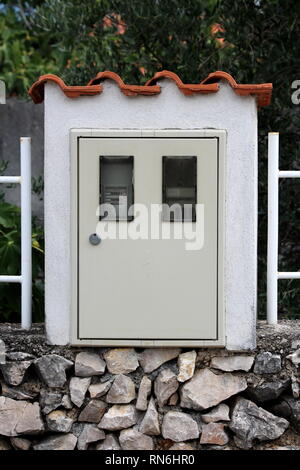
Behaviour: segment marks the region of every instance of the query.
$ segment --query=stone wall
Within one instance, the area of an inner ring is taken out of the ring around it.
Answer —
[[[229,353],[221,349],[182,350],[176,349],[90,348],[80,349],[47,345],[42,327],[36,324],[28,334],[13,325],[0,325],[0,370],[1,391],[0,398],[0,449],[48,449],[52,450],[63,449],[131,450],[142,449],[154,450],[256,449],[300,449],[300,401],[299,397],[300,323],[295,321],[285,321],[275,328],[259,322],[257,349],[248,354]]]

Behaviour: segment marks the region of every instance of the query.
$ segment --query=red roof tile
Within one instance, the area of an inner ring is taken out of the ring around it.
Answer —
[[[225,72],[221,71],[217,71],[209,74],[201,83],[203,84],[214,83],[222,79],[227,80],[236,93],[242,96],[253,95],[257,96],[258,107],[260,107],[269,105],[271,101],[272,91],[273,86],[272,83],[256,84],[238,84],[231,75]]]
[[[168,71],[157,72],[152,79],[148,80],[145,85],[129,85],[124,83],[120,76],[113,72],[107,71],[98,73],[86,86],[67,86],[64,81],[55,75],[49,74],[42,76],[30,87],[29,94],[35,103],[41,103],[44,99],[44,86],[45,82],[50,81],[55,82],[69,98],[73,98],[84,95],[93,95],[100,94],[103,90],[101,82],[106,79],[110,79],[116,82],[123,93],[128,96],[145,95],[149,96],[159,94],[161,89],[157,82],[164,77],[173,80],[181,92],[186,95],[216,93],[219,89],[218,81],[222,80],[226,80],[237,94],[244,96],[252,95],[257,97],[257,102],[259,107],[268,105],[271,99],[272,87],[272,83],[258,84],[238,84],[230,74],[221,71],[217,71],[208,75],[203,81],[198,84],[184,84],[181,80],[175,73]]]
[[[61,89],[69,98],[73,98],[84,95],[95,95],[101,93],[102,89],[101,85],[83,86],[67,86],[62,79],[57,76],[53,74],[47,74],[41,76],[31,87],[28,92],[32,99],[36,104],[40,103],[44,101],[44,84],[49,81],[56,83]]]
[[[135,85],[126,85],[123,81],[118,74],[110,71],[105,71],[103,72],[99,72],[87,85],[90,86],[98,84],[102,81],[106,79],[110,79],[116,82],[123,93],[128,96],[145,95],[154,95],[160,93],[160,87],[155,85],[153,86],[147,86],[147,83],[145,86]]]

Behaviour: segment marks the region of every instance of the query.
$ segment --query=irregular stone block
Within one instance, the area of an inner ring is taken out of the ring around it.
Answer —
[[[85,424],[81,433],[79,436],[78,440],[77,445],[78,450],[87,450],[89,444],[95,442],[105,439],[105,435],[104,431],[100,429],[94,424]]]
[[[183,385],[181,389],[181,406],[184,408],[189,408],[197,410],[203,410],[217,405],[228,398],[241,392],[247,388],[247,383],[245,378],[230,373],[218,374],[218,375],[206,368],[197,371],[191,380]]]
[[[68,360],[61,356],[54,354],[49,355],[45,355],[34,361],[35,366],[40,376],[45,383],[49,387],[54,387],[61,388],[65,386],[66,380],[66,370],[70,369],[73,365],[73,362]]]
[[[290,421],[296,431],[300,433],[300,399],[295,399],[289,396],[284,396],[280,402],[272,407],[272,411],[280,416],[282,416]]]
[[[74,420],[67,416],[66,412],[62,410],[55,410],[48,414],[46,418],[47,426],[50,431],[65,433],[69,433],[71,430]]]
[[[290,384],[290,380],[288,379],[283,381],[279,381],[265,382],[254,387],[249,387],[247,393],[252,400],[262,403],[268,401],[277,399],[285,390],[287,390]]]
[[[225,424],[212,422],[211,423],[203,425],[200,440],[200,444],[205,444],[218,445],[222,446],[227,444],[229,440],[228,436],[224,429]]]
[[[96,450],[121,450],[121,448],[116,437],[112,434],[107,434],[104,441],[100,443],[96,446]]]
[[[99,423],[107,408],[107,404],[106,403],[102,401],[97,399],[92,399],[94,400],[89,401],[85,408],[83,409],[78,418],[78,422],[82,422]]]
[[[166,413],[163,419],[162,428],[162,434],[165,439],[170,439],[175,442],[179,442],[199,438],[199,428],[197,423],[189,414],[181,412],[174,411],[170,411]]]
[[[134,371],[138,368],[139,364],[137,354],[133,348],[119,348],[113,349],[107,351],[104,355],[105,360],[107,365],[108,371],[113,374],[126,374]]]
[[[134,400],[136,396],[135,385],[131,378],[122,374],[117,375],[106,397],[107,403],[120,404],[124,404],[129,403]]]
[[[140,425],[139,430],[141,433],[149,435],[159,435],[160,433],[159,416],[156,408],[155,403],[153,398],[151,398],[146,412]]]
[[[138,419],[136,410],[133,405],[114,405],[106,412],[98,425],[100,429],[105,429],[113,431],[119,430],[127,428],[136,424]]]
[[[159,406],[165,405],[170,397],[172,395],[176,392],[179,386],[176,375],[169,369],[163,369],[159,374],[156,379],[154,383],[154,391],[158,401]]]
[[[91,398],[99,398],[106,394],[109,390],[112,384],[112,383],[109,379],[108,381],[101,383],[93,384],[89,386],[89,391]]]
[[[140,363],[143,369],[147,374],[155,370],[163,364],[179,356],[181,350],[177,348],[154,348],[152,349],[150,348],[145,350],[140,354],[139,359]]]
[[[1,384],[2,391],[2,395],[9,398],[17,400],[32,400],[37,397],[37,396],[39,392],[36,390],[24,386],[12,387],[7,386],[3,381]]]
[[[31,403],[23,401],[18,401],[5,397],[0,397],[0,435],[7,436],[17,436],[20,434],[38,434],[44,430],[44,425],[40,413],[40,407],[38,403],[31,404]]]
[[[250,449],[253,445],[254,440],[263,441],[274,440],[281,436],[288,427],[289,423],[286,419],[280,418],[261,408],[249,400],[239,397],[237,399],[232,412],[231,421],[229,425],[230,429],[236,434],[235,438],[235,442],[237,446],[243,449]]]
[[[23,434],[32,435],[39,434],[44,431],[44,425],[43,421],[41,417],[40,406],[37,402],[33,403],[27,403],[24,409],[21,417],[17,424],[15,429],[18,434]],[[20,403],[22,402],[17,402]]]
[[[104,373],[106,365],[104,361],[100,357],[98,354],[87,352],[81,352],[76,355],[75,366],[75,375],[81,377],[89,377],[101,375]]]
[[[27,439],[18,437],[13,437],[9,439],[12,445],[15,450],[21,450],[26,451],[24,450],[29,450],[31,446],[31,441]]]
[[[12,448],[9,442],[6,440],[2,438],[0,438],[0,451],[12,450]]]
[[[294,340],[293,340],[291,345],[291,349],[295,349],[300,348],[300,340],[298,339]]]
[[[300,348],[294,352],[286,357],[288,360],[292,362],[295,366],[299,366],[300,364]]]
[[[72,377],[70,383],[70,396],[71,400],[77,407],[81,407],[84,401],[87,390],[89,387],[91,382],[91,378],[84,378]]]
[[[291,384],[292,394],[294,398],[299,398],[300,394],[300,378],[296,377],[292,372],[291,380]]]
[[[61,406],[63,394],[57,391],[50,391],[42,389],[40,393],[40,404],[43,414],[47,414]]]
[[[75,435],[78,438],[82,432],[84,428],[85,424],[85,423],[75,421],[72,427],[71,433]]]
[[[211,360],[211,367],[217,369],[227,372],[237,371],[239,370],[249,372],[253,364],[254,360],[254,356],[238,355],[234,356],[230,356],[226,357],[224,356],[213,357]]]
[[[228,405],[224,404],[220,404],[215,408],[213,409],[208,413],[202,415],[201,418],[204,423],[216,422],[223,421],[230,421],[229,412],[230,410]]]
[[[125,429],[120,432],[119,440],[122,450],[153,450],[154,446],[152,438],[141,433],[135,429]]]
[[[62,406],[63,407],[68,410],[72,409],[73,407],[71,400],[68,394],[64,394],[62,398],[61,404]]]
[[[6,355],[6,359],[12,361],[28,361],[32,362],[32,361],[37,358],[33,355],[25,352],[8,352]]]
[[[56,436],[52,436],[48,437],[32,447],[35,450],[52,450],[56,451],[61,450],[74,450],[77,442],[77,437],[70,433],[68,434],[60,435]]]
[[[179,400],[179,396],[178,393],[175,393],[169,398],[168,405],[172,406],[176,406],[177,405]]]
[[[0,367],[4,379],[7,384],[12,386],[16,386],[20,385],[23,381],[25,374],[27,370],[30,366],[32,362],[33,361],[22,361],[18,362],[6,362],[5,364],[1,364]]]
[[[195,368],[196,359],[197,355],[195,351],[189,351],[179,355],[178,362],[179,373],[176,379],[180,382],[185,382],[191,378],[193,376]]]
[[[146,376],[143,376],[143,377],[140,383],[136,405],[137,410],[146,411],[147,407],[148,398],[151,392],[152,383],[150,379]]]
[[[273,354],[270,352],[262,352],[256,356],[254,367],[254,373],[259,374],[273,374],[277,373],[281,371],[281,356],[278,354]]]

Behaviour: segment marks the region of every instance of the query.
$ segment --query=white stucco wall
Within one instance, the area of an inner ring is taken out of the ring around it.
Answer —
[[[45,84],[45,191],[46,295],[45,302],[47,335],[50,342],[54,344],[65,344],[69,343],[70,321],[71,264],[70,255],[70,138],[69,132],[71,128],[118,129],[173,129],[202,129],[206,128],[223,129],[227,130],[227,143],[225,189],[226,195],[225,218],[225,281],[226,345],[227,349],[236,350],[255,348],[257,247],[257,110],[255,97],[238,97],[227,83],[222,83],[220,91],[215,94],[186,96],[181,93],[173,82],[166,79],[159,82],[162,90],[159,95],[149,97],[145,96],[129,97],[125,96],[114,82],[108,81],[103,82],[104,92],[99,95],[74,99],[67,98],[56,84],[50,83]]]

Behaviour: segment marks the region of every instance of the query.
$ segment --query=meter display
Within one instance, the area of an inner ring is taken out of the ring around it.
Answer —
[[[100,219],[121,221],[120,220],[130,221],[133,220],[133,216],[128,214],[128,210],[134,202],[133,197],[134,193],[133,188],[133,156],[100,156]],[[112,205],[112,210],[108,209],[107,205]]]
[[[162,199],[163,205],[163,220],[171,222],[180,221],[196,221],[196,212],[195,208],[197,196],[197,156],[163,156],[163,179],[162,177],[163,186],[162,191],[163,195]]]

